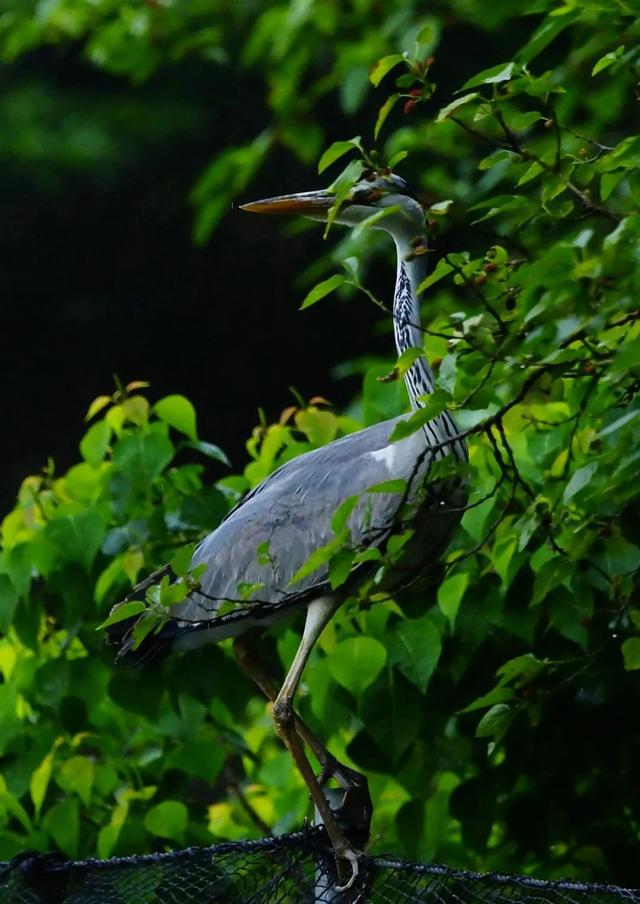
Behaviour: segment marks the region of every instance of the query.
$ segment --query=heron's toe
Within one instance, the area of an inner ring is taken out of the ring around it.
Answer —
[[[357,851],[349,846],[336,853],[337,859],[347,862],[352,873],[346,882],[347,883],[336,885],[336,891],[342,892],[351,888],[354,884],[359,874],[359,855]]]

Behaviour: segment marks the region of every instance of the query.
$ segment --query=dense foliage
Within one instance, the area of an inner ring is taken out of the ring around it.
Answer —
[[[310,163],[323,152],[322,109],[338,94],[343,114],[365,124],[369,137],[331,146],[320,162],[326,168],[349,151],[371,153],[374,121],[380,163],[393,161],[423,192],[435,262],[424,284],[425,353],[437,368],[437,389],[426,408],[406,421],[406,432],[449,406],[469,441],[471,499],[436,589],[409,590],[395,600],[349,601],[326,630],[305,674],[299,709],[336,754],[369,774],[375,806],[373,847],[468,866],[639,882],[634,855],[639,832],[637,696],[640,647],[638,472],[640,139],[630,128],[640,95],[637,9],[623,0],[541,0],[525,5],[450,0],[425,17],[412,2],[385,6],[362,0],[343,12],[333,1],[225,5],[214,1],[83,4],[62,0],[47,5],[16,2],[0,21],[0,48],[6,61],[44,43],[81,42],[89,61],[115,75],[141,80],[186,55],[201,54],[217,67],[255,67],[264,81],[271,123],[248,146],[223,149],[195,189],[196,237],[204,241],[230,199],[243,191],[277,144]],[[159,673],[115,668],[97,626],[138,579],[168,560],[184,574],[188,544],[216,525],[232,503],[287,458],[406,408],[400,364],[390,360],[359,362],[364,390],[346,418],[318,398],[286,410],[278,423],[257,427],[247,445],[250,461],[243,474],[204,481],[202,456],[225,463],[220,449],[199,439],[193,406],[177,394],[150,404],[143,384],[132,384],[92,403],[80,462],[59,477],[53,468],[24,480],[16,507],[3,521],[0,567],[0,856],[56,846],[70,856],[121,853],[292,829],[309,812],[305,789],[273,735],[267,708],[234,663],[226,643],[165,661]],[[307,305],[338,293],[377,300],[354,263],[386,248],[383,238],[367,229],[342,241],[313,270],[328,279],[307,296]],[[445,96],[434,84],[449,33],[506,55],[459,62],[470,75]],[[299,637],[295,625],[274,632],[264,645],[274,660],[289,663]],[[337,184],[347,186],[362,164],[355,158]],[[151,600],[157,618],[172,593]],[[381,112],[365,115],[373,95]]]

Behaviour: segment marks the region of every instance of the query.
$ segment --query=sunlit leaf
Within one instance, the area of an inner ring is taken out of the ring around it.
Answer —
[[[175,394],[164,397],[155,404],[154,410],[161,419],[170,426],[189,437],[193,441],[197,440],[196,421],[195,409],[190,401],[182,395]]]

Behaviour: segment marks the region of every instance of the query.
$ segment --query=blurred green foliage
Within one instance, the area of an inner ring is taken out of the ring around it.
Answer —
[[[638,485],[640,138],[631,129],[640,94],[638,10],[626,0],[537,0],[529,4],[459,0],[432,4],[427,16],[419,3],[247,2],[14,2],[0,16],[0,52],[7,63],[46,44],[80,46],[89,61],[114,76],[140,81],[194,54],[223,70],[232,92],[234,71],[252,69],[264,91],[264,114],[257,132],[243,146],[222,148],[194,190],[196,239],[206,238],[224,210],[282,145],[304,162],[335,163],[347,144],[326,150],[323,124],[328,110],[353,118],[370,148],[376,128],[380,160],[397,159],[423,193],[435,255],[425,291],[426,352],[437,368],[438,387],[428,408],[407,422],[408,431],[446,404],[470,439],[472,503],[447,554],[441,586],[363,608],[350,602],[327,628],[305,674],[299,709],[336,755],[369,774],[375,806],[373,846],[409,857],[474,867],[639,882],[635,854],[640,828],[637,704],[640,639]],[[238,497],[289,457],[405,408],[398,365],[391,359],[350,365],[363,371],[363,394],[347,417],[335,415],[320,398],[285,411],[279,423],[259,426],[247,444],[250,460],[243,474],[204,483],[202,456],[224,463],[222,451],[198,437],[195,412],[187,400],[174,394],[149,406],[143,385],[131,385],[93,403],[79,463],[59,477],[54,470],[24,480],[16,507],[3,521],[0,566],[0,858],[27,848],[58,848],[70,856],[128,853],[295,828],[308,810],[305,790],[272,732],[267,706],[235,667],[226,644],[169,659],[158,674],[116,669],[96,627],[136,581],[217,524]],[[382,245],[368,230],[345,239],[311,271],[330,280],[306,297],[307,306],[338,292],[372,294],[352,258],[366,262]],[[289,626],[265,642],[273,657],[289,663],[299,635]],[[433,82],[448,65],[451,90],[446,96]],[[331,262],[347,259],[344,279]]]

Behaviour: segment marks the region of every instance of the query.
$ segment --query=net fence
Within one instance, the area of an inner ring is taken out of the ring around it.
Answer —
[[[0,901],[4,904],[138,904],[232,904],[335,904],[432,902],[436,904],[519,904],[601,904],[625,901],[640,904],[640,890],[573,881],[545,881],[522,876],[476,873],[440,866],[427,866],[381,857],[361,856],[359,875],[353,887],[343,892],[336,890],[334,860],[321,828],[310,828],[302,832],[253,842],[232,842],[201,848],[106,860],[62,861],[51,855],[23,854],[9,862],[0,863]]]

